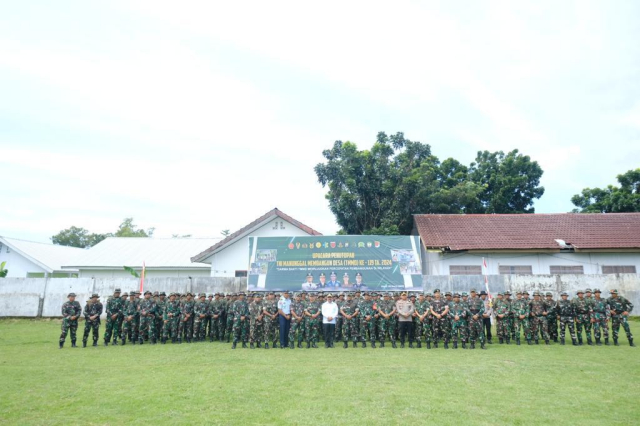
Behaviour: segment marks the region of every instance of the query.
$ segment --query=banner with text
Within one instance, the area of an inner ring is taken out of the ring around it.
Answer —
[[[249,248],[248,291],[302,291],[348,291],[361,290],[394,291],[406,289],[422,290],[422,276],[420,252],[420,241],[418,236],[308,236],[303,237],[249,237]]]

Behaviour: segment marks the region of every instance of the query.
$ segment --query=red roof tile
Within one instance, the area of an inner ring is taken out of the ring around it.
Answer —
[[[554,240],[561,239],[579,249],[640,249],[640,213],[577,214],[573,213],[562,214],[494,214],[462,215],[414,215],[414,222],[425,248],[446,248],[450,250],[484,250],[561,249],[560,245]]]
[[[200,262],[219,249],[225,246],[254,227],[270,218],[277,216],[294,225],[305,232],[310,235],[323,235],[317,231],[306,225],[305,225],[289,216],[278,209],[275,208],[268,212],[247,225],[239,230],[231,234],[222,240],[201,253],[191,258],[191,262]]]

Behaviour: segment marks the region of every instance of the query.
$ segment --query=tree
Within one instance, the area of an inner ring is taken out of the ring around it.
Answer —
[[[155,230],[153,227],[146,230],[142,229],[137,229],[137,225],[133,224],[133,218],[125,218],[113,236],[118,237],[152,237]]]
[[[230,231],[229,229],[225,229],[220,232],[224,237],[226,237],[230,235]]]
[[[390,136],[383,132],[379,132],[376,141],[370,150],[358,150],[356,143],[336,141],[331,149],[323,151],[326,162],[315,165],[315,171],[320,185],[328,187],[327,199],[331,210],[342,229],[338,232],[349,234],[410,234],[413,227],[413,213],[438,213],[533,212],[533,198],[539,198],[545,189],[538,186],[542,170],[536,161],[532,162],[528,156],[520,155],[516,149],[506,155],[502,152],[479,152],[475,162],[469,168],[452,158],[441,161],[432,154],[430,145],[408,139],[400,132]]]
[[[2,261],[4,262],[0,263],[0,278],[4,278],[7,276],[8,272],[8,271],[9,270],[5,269],[6,263],[6,261]]]
[[[571,198],[571,202],[577,207],[573,212],[580,213],[601,213],[624,212],[640,212],[640,168],[634,170],[630,170],[623,174],[618,175],[617,179],[620,185],[619,187],[610,185],[603,189],[599,188],[584,188],[581,193],[575,195]]]
[[[53,244],[83,248],[92,247],[106,238],[108,234],[100,234],[90,233],[85,228],[72,226],[69,228],[61,231],[57,234],[51,237]]]

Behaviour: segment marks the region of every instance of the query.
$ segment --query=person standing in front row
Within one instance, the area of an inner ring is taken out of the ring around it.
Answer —
[[[334,341],[336,322],[336,318],[339,312],[337,304],[333,301],[333,297],[331,294],[327,294],[327,301],[322,304],[323,330],[324,334],[325,348],[334,348]]]
[[[280,299],[277,304],[278,314],[279,328],[279,332],[280,348],[283,349],[289,346],[289,342],[288,342],[290,326],[291,314],[291,303],[290,296],[288,291],[284,291],[283,298]]]
[[[491,319],[493,312],[491,302],[488,298],[488,293],[483,290],[480,293],[480,297],[483,301],[484,305],[484,311],[482,315],[483,330],[484,330],[487,343],[492,344]]]
[[[411,301],[407,299],[407,293],[403,292],[401,295],[401,299],[396,303],[396,308],[398,315],[398,322],[400,330],[400,335],[401,347],[404,348],[405,344],[405,338],[408,332],[409,342],[409,347],[413,349],[413,320],[412,316],[415,309],[414,305]]]

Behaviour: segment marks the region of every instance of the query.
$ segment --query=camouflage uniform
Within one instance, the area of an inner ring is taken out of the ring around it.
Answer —
[[[576,315],[575,322],[576,322],[577,336],[579,345],[582,345],[583,340],[582,337],[582,328],[584,327],[587,340],[588,344],[592,346],[591,331],[590,312],[591,308],[588,300],[584,298],[577,297],[571,301],[573,302]]]
[[[180,318],[178,332],[178,342],[181,343],[183,338],[185,339],[187,343],[191,343],[191,341],[193,334],[193,329],[195,301],[187,299],[180,304]]]
[[[494,311],[496,315],[496,332],[498,336],[500,344],[506,341],[508,345],[510,341],[509,327],[510,305],[505,300],[495,299]],[[502,318],[498,317],[503,314]]]
[[[236,301],[231,298],[227,298],[225,302],[225,316],[226,320],[225,333],[228,343],[231,339],[233,332],[234,315],[232,311],[233,309],[233,303]]]
[[[432,314],[438,314],[443,316],[440,319],[434,316],[432,324],[432,330],[434,346],[436,348],[440,339],[444,340],[445,347],[448,347],[448,343],[450,338],[450,334],[448,330],[445,311],[448,309],[448,303],[443,298],[434,298],[431,303],[431,308]]]
[[[593,322],[594,336],[597,345],[601,345],[601,331],[604,331],[605,344],[608,344],[609,338],[608,321],[610,317],[610,311],[608,301],[602,298],[594,298],[591,308],[591,318]]]
[[[534,300],[530,302],[530,314],[532,319],[531,324],[531,332],[537,345],[538,343],[539,332],[544,339],[546,344],[549,344],[549,336],[547,326],[547,322],[544,314],[548,308],[546,302],[542,300],[535,300],[534,296]],[[537,293],[533,296],[538,295],[539,297],[539,293]]]
[[[366,343],[367,333],[368,332],[371,343],[375,348],[375,321],[374,314],[375,314],[373,306],[374,306],[373,301],[369,300],[364,300],[360,305],[360,312],[359,316],[360,320],[360,337],[364,347],[366,347]]]
[[[93,346],[97,346],[97,342],[99,337],[100,315],[103,313],[103,305],[98,301],[93,302],[92,300],[88,300],[86,304],[84,311],[85,321],[85,325],[83,339],[83,346],[86,347],[87,342],[90,331],[92,330],[93,334]],[[97,316],[93,321],[89,318],[97,315]]]
[[[466,344],[468,337],[467,333],[468,329],[467,324],[467,320],[469,313],[467,305],[460,301],[460,295],[456,293],[454,296],[454,301],[449,304],[449,311],[448,315],[451,321],[452,327],[452,331],[451,333],[453,341],[453,348],[457,350],[458,342],[459,337],[462,342],[462,347],[466,349]],[[455,319],[457,315],[458,319]]]
[[[469,318],[469,334],[471,349],[475,349],[475,342],[480,339],[481,346],[484,350],[485,344],[485,337],[483,331],[483,315],[485,311],[484,301],[479,296],[472,296],[469,300],[468,306],[470,315]],[[473,319],[475,315],[478,319]]]
[[[340,311],[345,302],[346,301],[338,299],[334,302],[337,304],[339,313],[337,317],[336,318],[336,324],[334,338],[335,341],[341,341],[342,339],[342,331],[343,319],[342,315]]]
[[[351,318],[343,317],[342,334],[344,341],[344,347],[346,348],[348,345],[348,341],[351,337],[351,339],[355,348],[358,338],[358,333],[355,325],[359,320],[357,316]],[[356,302],[349,298],[343,304],[341,308],[344,314],[352,316],[357,313],[359,309]],[[381,341],[384,341],[384,334],[381,338]],[[396,341],[393,338],[392,336],[392,341]]]
[[[195,342],[204,341],[206,333],[206,326],[207,316],[209,312],[209,303],[206,299],[206,295],[202,292],[199,296],[199,300],[195,303],[194,308],[194,326],[193,337]]]
[[[516,344],[520,346],[521,336],[523,335],[528,343],[531,344],[532,336],[529,322],[530,314],[530,306],[529,301],[521,298],[520,299],[516,298],[512,304],[512,310],[514,314],[514,325]],[[525,318],[521,318],[522,315]]]
[[[264,328],[262,337],[266,346],[272,341],[274,349],[277,345],[277,341],[279,337],[277,337],[276,330],[278,330],[278,314],[277,301],[268,299],[263,302],[263,311],[269,315],[264,315]],[[274,319],[270,315],[274,315],[272,314],[276,314]]]
[[[175,300],[169,300],[165,305],[163,315],[164,326],[163,327],[163,341],[166,342],[170,333],[173,344],[177,342],[179,335],[179,326],[181,310],[179,301],[174,299]]]
[[[156,304],[152,298],[147,299],[145,298],[140,303],[138,308],[140,316],[139,343],[143,344],[144,340],[151,340],[152,343],[156,344],[155,328]]]
[[[249,339],[252,349],[255,343],[259,345],[262,338],[264,334],[264,315],[263,311],[264,307],[262,302],[256,297],[252,303],[250,303],[248,307],[249,311]]]
[[[414,324],[415,338],[418,348],[421,348],[422,337],[425,336],[425,341],[430,347],[430,328],[427,319],[429,315],[430,310],[431,306],[428,301],[421,296],[418,301],[414,304],[415,308]]]
[[[320,323],[320,316],[314,318],[310,317],[321,311],[321,306],[319,302],[314,300],[309,302],[306,307],[305,311],[308,315],[306,316],[305,325],[306,336],[307,344],[307,349],[312,345],[315,349],[318,339]]]
[[[210,340],[222,340],[224,336],[224,325],[225,325],[223,321],[224,317],[224,300],[219,298],[213,300],[210,305],[211,321],[210,331],[209,334]]]
[[[298,347],[300,348],[305,335],[305,331],[304,327],[305,323],[305,304],[300,300],[293,300],[290,306],[290,311],[296,314],[297,318],[292,315],[291,316],[290,326],[288,339],[290,347],[293,348],[297,337]]]
[[[105,310],[107,315],[104,338],[105,345],[107,346],[113,335],[113,344],[117,344],[117,339],[120,335],[120,331],[119,326],[123,308],[123,302],[119,295],[119,291],[116,291],[118,296],[109,297],[107,301]]]
[[[156,307],[155,330],[155,335],[157,339],[162,339],[164,322],[163,318],[163,314],[167,301],[165,297],[165,293],[163,291],[156,301]]]
[[[233,339],[233,349],[236,345],[241,340],[243,347],[246,347],[246,343],[248,338],[248,324],[249,314],[248,303],[242,299],[237,299],[233,304],[230,312],[233,318],[233,325],[232,329]]]
[[[574,324],[575,316],[575,312],[574,305],[567,299],[562,299],[557,302],[556,307],[557,315],[560,321],[560,340],[562,345],[566,344],[565,343],[565,335],[566,327],[568,326],[571,338],[574,345],[577,345]],[[564,291],[561,295],[565,296],[568,294]]]
[[[618,337],[620,325],[622,325],[631,346],[635,346],[633,342],[633,336],[630,329],[627,316],[621,314],[626,311],[630,314],[632,311],[634,306],[629,300],[621,296],[616,297],[614,298],[613,296],[607,299],[611,312],[613,339],[615,345],[618,345]],[[611,290],[612,294],[617,294],[617,290]]]
[[[63,304],[61,310],[63,318],[61,328],[61,333],[59,343],[61,349],[63,346],[68,332],[70,332],[72,344],[75,348],[76,339],[76,335],[78,324],[78,319],[82,312],[82,308],[78,301],[72,301],[74,302],[68,301]],[[70,317],[76,317],[73,321]]]
[[[547,305],[548,313],[546,318],[547,322],[547,326],[549,334],[550,339],[557,343],[558,339],[558,331],[557,312],[556,307],[557,303],[551,297],[547,297],[546,301]],[[551,295],[551,293],[548,293],[547,296]]]
[[[136,319],[138,314],[137,310],[138,306],[137,302],[136,303],[135,299],[125,301],[123,309],[123,324],[121,336],[121,343],[124,345],[126,342],[127,336],[130,342],[136,343],[138,339],[138,325]]]

